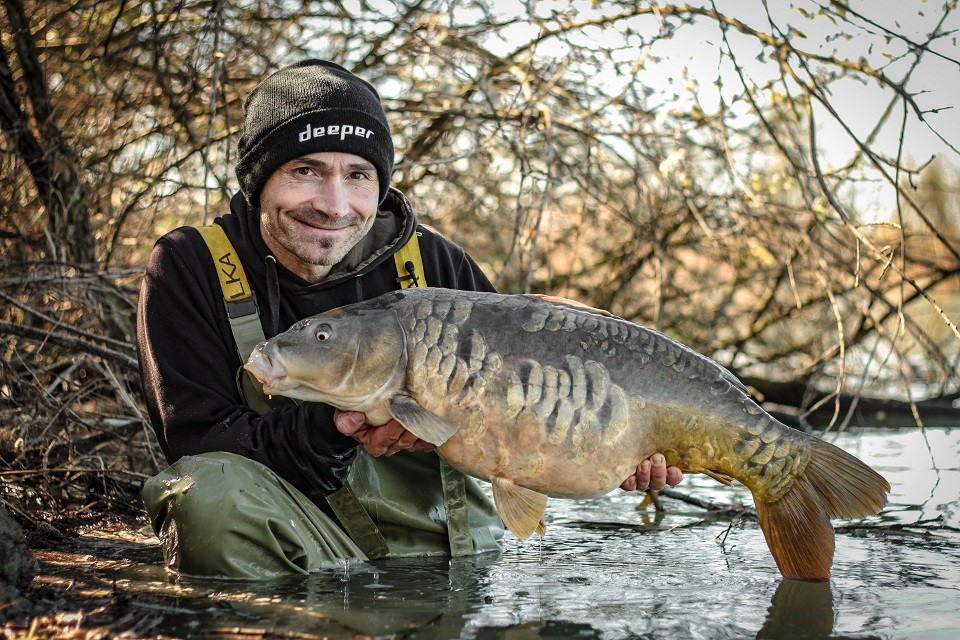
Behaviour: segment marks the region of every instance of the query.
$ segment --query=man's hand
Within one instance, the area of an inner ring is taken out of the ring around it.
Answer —
[[[433,451],[436,446],[418,438],[407,430],[396,420],[392,420],[380,426],[374,426],[366,423],[366,415],[360,412],[335,410],[334,421],[338,431],[357,440],[370,455],[377,457],[385,455],[390,456],[402,450],[413,451]]]
[[[629,491],[650,489],[656,491],[663,489],[665,485],[676,486],[682,479],[682,472],[677,466],[668,467],[664,456],[660,453],[656,453],[648,459],[643,460],[637,468],[635,473],[627,478],[620,486],[623,490]]]

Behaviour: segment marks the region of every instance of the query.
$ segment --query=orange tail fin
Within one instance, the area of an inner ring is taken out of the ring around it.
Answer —
[[[811,459],[803,473],[798,476],[786,494],[774,502],[763,502],[755,497],[758,518],[767,543],[781,573],[787,578],[824,581],[829,579],[834,550],[834,532],[830,522],[830,518],[856,518],[876,514],[885,505],[890,487],[885,479],[864,463],[842,450],[819,439],[812,439],[811,444]]]

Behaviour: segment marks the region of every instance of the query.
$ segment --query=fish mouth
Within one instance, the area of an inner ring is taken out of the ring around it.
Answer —
[[[255,379],[261,384],[265,395],[270,396],[274,394],[305,401],[324,401],[324,397],[313,387],[295,375],[291,376],[283,364],[276,347],[268,341],[258,345],[253,351],[243,368],[252,374]]]
[[[254,349],[244,367],[248,371],[252,374],[263,387],[265,393],[280,393],[291,389],[299,385],[289,379],[286,370],[280,362],[270,356],[266,347],[266,343],[261,343]]]

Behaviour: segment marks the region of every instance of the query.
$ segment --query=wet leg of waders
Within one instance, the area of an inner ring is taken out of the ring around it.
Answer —
[[[449,541],[452,557],[472,555],[476,552],[470,528],[465,483],[463,474],[441,460],[440,466],[444,504],[446,515]]]
[[[349,484],[345,484],[339,491],[327,496],[327,500],[342,525],[360,549],[371,559],[383,557],[388,554],[388,546],[377,526],[359,501]]]
[[[184,458],[145,483],[142,496],[155,530],[161,541],[167,567],[185,574],[263,579],[307,573],[345,559],[364,558],[363,553],[337,525],[301,492],[261,464],[233,454],[218,452]]]
[[[360,509],[371,518],[390,555],[396,557],[443,554],[466,555],[482,552],[500,550],[499,541],[503,534],[502,525],[493,505],[474,480],[447,466],[446,479],[439,459],[435,453],[401,453],[388,457],[373,457],[361,451],[354,462],[350,474],[350,491],[360,504]],[[339,518],[345,518],[341,510],[334,506]],[[345,529],[353,535],[354,531],[341,520]],[[446,499],[445,494],[451,494],[451,499]],[[370,551],[358,542],[365,551]]]

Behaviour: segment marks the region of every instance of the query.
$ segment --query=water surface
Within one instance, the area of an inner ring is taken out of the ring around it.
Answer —
[[[98,568],[118,591],[154,593],[164,604],[141,605],[154,617],[148,635],[190,636],[256,632],[336,638],[379,637],[504,639],[565,638],[951,638],[960,635],[960,429],[894,430],[856,431],[828,438],[876,468],[894,486],[887,510],[851,529],[838,520],[837,549],[831,582],[818,584],[781,580],[756,522],[712,515],[698,507],[665,497],[666,514],[637,510],[639,496],[618,491],[599,499],[575,501],[552,500],[547,508],[547,537],[522,543],[508,533],[503,553],[466,559],[401,559],[339,565],[304,579],[265,584],[169,577],[160,568],[121,560]],[[703,476],[687,476],[680,490],[717,503],[751,505],[749,491],[726,488]]]

